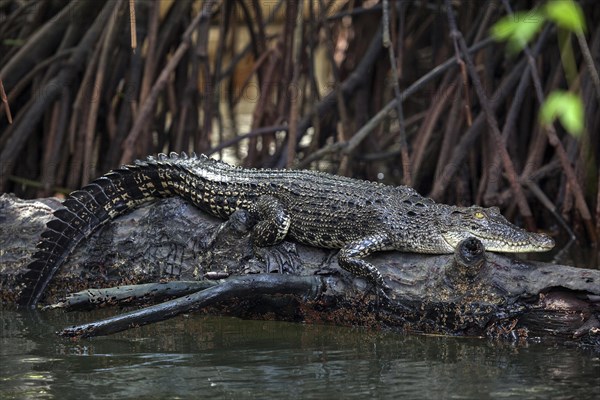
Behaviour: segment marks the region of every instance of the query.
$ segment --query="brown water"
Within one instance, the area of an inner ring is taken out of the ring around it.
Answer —
[[[115,314],[115,309],[91,313],[27,312],[0,309],[0,399],[91,399],[278,398],[371,398],[436,399],[595,399],[600,390],[600,355],[578,349],[534,344],[518,346],[503,342],[492,342],[486,339],[414,336],[338,327],[257,321],[195,315],[182,317],[107,337],[74,341],[55,336],[54,332],[64,327]]]

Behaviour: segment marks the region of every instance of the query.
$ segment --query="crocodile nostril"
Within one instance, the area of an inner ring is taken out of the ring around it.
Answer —
[[[552,249],[555,246],[555,242],[553,238],[548,235],[544,233],[541,233],[536,235],[532,235],[532,237],[534,244],[542,248]]]

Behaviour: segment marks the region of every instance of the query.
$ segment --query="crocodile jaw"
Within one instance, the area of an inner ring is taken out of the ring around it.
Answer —
[[[474,206],[470,207],[450,207],[446,210],[447,214],[440,219],[440,232],[445,241],[455,249],[461,241],[470,237],[474,237],[481,241],[487,251],[512,253],[539,252],[550,251],[554,246],[554,240],[546,234],[529,232],[512,224],[502,216],[496,207],[486,208]]]
[[[461,232],[452,232],[443,235],[444,239],[452,248],[456,248],[461,241],[469,237],[474,237],[481,241],[486,251],[512,253],[543,252],[551,250],[555,244],[553,239],[546,234],[523,231],[511,237],[497,237],[493,238],[489,237],[481,236],[478,233],[465,231]]]
[[[543,252],[551,250],[555,245],[554,240],[549,236],[545,234],[539,233],[526,232],[527,240],[522,242],[510,242],[499,240],[480,239],[488,251],[513,253],[534,252]]]

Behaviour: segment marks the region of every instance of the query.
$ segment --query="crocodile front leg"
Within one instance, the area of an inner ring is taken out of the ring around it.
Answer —
[[[382,275],[376,267],[362,259],[374,252],[390,249],[392,244],[387,235],[379,233],[366,236],[357,240],[347,243],[340,251],[338,257],[338,262],[341,267],[354,275],[362,277],[372,283],[376,288],[381,289],[385,292],[390,289],[385,282]]]

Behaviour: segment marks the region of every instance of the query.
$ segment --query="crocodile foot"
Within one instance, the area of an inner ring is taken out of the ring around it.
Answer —
[[[295,244],[290,242],[284,241],[277,245],[266,247],[253,246],[254,253],[257,259],[264,263],[264,272],[271,273],[289,273],[294,274],[298,272],[297,269],[302,263],[297,251]]]

